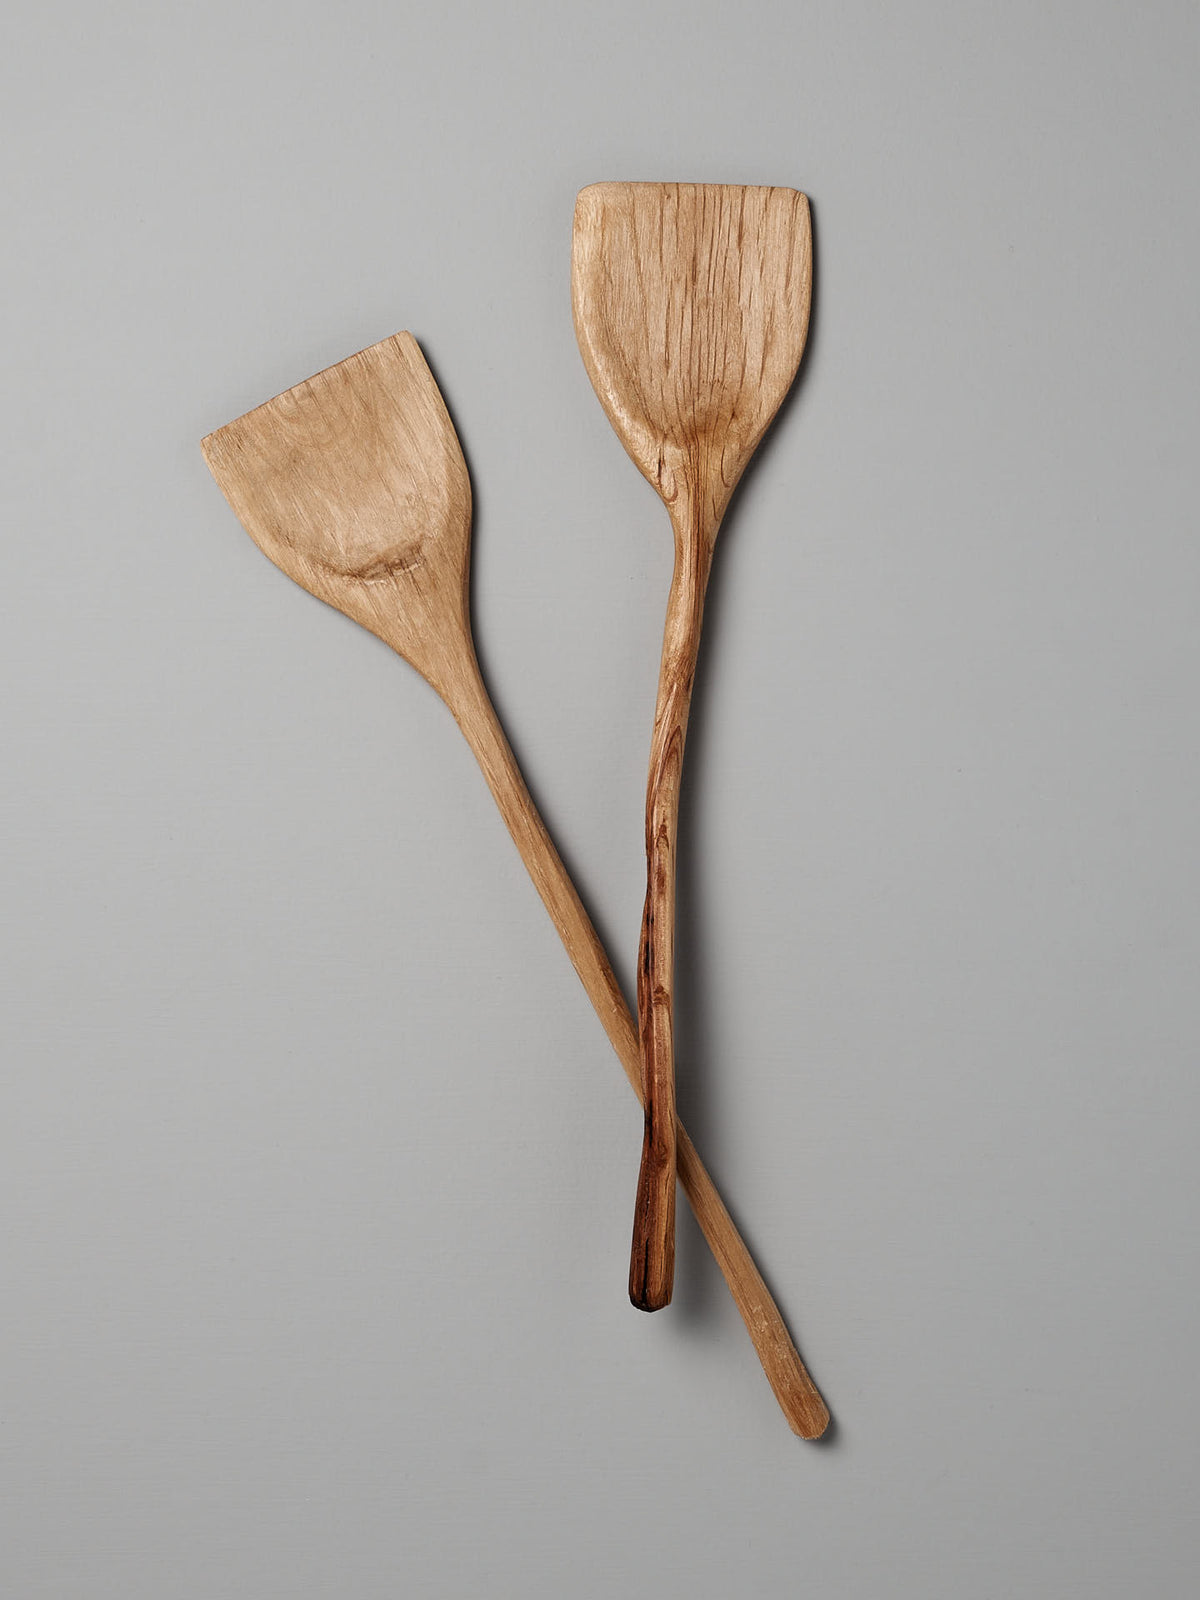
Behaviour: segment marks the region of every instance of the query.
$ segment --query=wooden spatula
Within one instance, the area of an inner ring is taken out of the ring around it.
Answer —
[[[791,189],[674,184],[602,183],[581,190],[575,210],[572,277],[575,326],[586,369],[610,421],[634,462],[664,500],[674,529],[675,564],[667,611],[646,801],[647,886],[638,967],[638,1013],[644,1077],[645,1128],[631,1253],[630,1298],[648,1312],[668,1304],[673,1286],[675,1179],[673,1014],[676,841],[683,752],[713,546],[730,496],[795,377],[805,342],[810,305],[811,239],[807,200]]]
[[[464,458],[439,390],[413,337],[403,332],[332,367],[208,436],[201,445],[212,472],[238,517],[265,554],[303,587],[368,628],[414,665],[449,706],[474,752],[502,815],[635,1091],[641,1096],[641,1067],[636,1030],[610,962],[529,795],[481,679],[470,630],[468,596],[471,493]],[[756,1266],[682,1127],[678,1131],[679,1177],[729,1286],[775,1394],[793,1430],[807,1439],[823,1433],[829,1417]]]

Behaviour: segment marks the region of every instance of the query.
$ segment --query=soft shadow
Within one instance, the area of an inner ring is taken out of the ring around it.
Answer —
[[[807,1441],[811,1445],[824,1450],[834,1450],[842,1448],[844,1444],[837,1418],[831,1414],[825,1433],[815,1440]]]

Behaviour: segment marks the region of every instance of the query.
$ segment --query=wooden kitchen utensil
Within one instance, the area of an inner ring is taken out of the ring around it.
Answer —
[[[208,464],[237,516],[266,555],[304,588],[368,628],[417,668],[449,706],[478,760],[493,796],[634,1090],[641,1097],[641,1066],[636,1030],[610,962],[530,797],[481,678],[470,629],[468,599],[471,490],[461,448],[436,384],[412,335],[403,332],[340,363],[208,436],[201,444]],[[678,1174],[728,1284],[777,1398],[794,1432],[811,1439],[823,1433],[829,1418],[763,1280],[682,1126],[678,1131]]]
[[[644,1080],[645,1129],[631,1253],[630,1298],[648,1312],[668,1304],[673,1284],[676,1156],[673,1021],[676,847],[681,769],[705,595],[715,540],[732,492],[795,377],[806,338],[811,288],[811,235],[807,200],[791,189],[676,184],[600,183],[579,192],[574,219],[572,286],[576,335],[591,382],[628,454],[665,502],[674,529],[675,563],[667,610],[646,800],[647,885],[638,966],[638,1016]]]

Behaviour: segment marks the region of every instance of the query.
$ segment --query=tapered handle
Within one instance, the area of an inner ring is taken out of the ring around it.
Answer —
[[[651,1313],[669,1304],[673,1290],[675,1246],[675,1200],[677,1161],[677,1134],[673,1087],[659,1081],[652,1092],[646,1079],[643,1084],[644,1130],[637,1189],[630,1263],[629,1296],[634,1307]],[[662,1057],[655,1063],[661,1069]]]
[[[675,566],[668,602],[646,797],[647,882],[638,965],[638,1019],[643,1068],[645,1127],[631,1250],[630,1299],[638,1308],[653,1312],[669,1303],[673,1287],[675,1137],[674,990],[677,835],[684,751],[713,543],[692,513],[693,499],[683,503],[673,512],[676,540]]]
[[[688,711],[665,655],[654,729],[646,805],[647,882],[637,968],[637,1009],[642,1067],[644,1134],[635,1206],[628,1292],[634,1306],[651,1313],[669,1304],[673,1289],[675,1226],[676,1111],[673,1028],[675,885],[675,846],[678,822],[679,779]],[[677,606],[677,583],[672,585],[671,605]]]
[[[445,696],[480,765],[496,803],[635,1093],[642,1099],[642,1069],[637,1030],[605,950],[531,798],[472,658],[468,670],[455,674],[454,687]],[[806,1439],[818,1438],[827,1428],[830,1415],[791,1338],[781,1314],[682,1124],[676,1122],[677,1174],[710,1249],[728,1285],[775,1396],[793,1432]]]

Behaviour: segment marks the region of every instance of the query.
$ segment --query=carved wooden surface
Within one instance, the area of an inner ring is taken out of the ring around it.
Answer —
[[[641,1056],[636,1028],[605,951],[526,788],[479,672],[470,630],[468,600],[471,493],[465,462],[444,402],[414,338],[403,332],[351,357],[211,434],[201,444],[208,464],[235,513],[266,555],[304,588],[370,629],[419,670],[449,706],[474,752],[502,815],[632,1086],[642,1099]],[[802,1438],[818,1437],[828,1424],[828,1414],[756,1265],[681,1125],[677,1128],[678,1175],[790,1425]]]
[[[668,508],[675,537],[675,564],[667,611],[646,798],[647,885],[638,967],[638,1007],[645,1089],[645,1124],[631,1254],[630,1297],[642,1309],[655,1310],[670,1302],[674,1267],[675,1119],[673,1000],[676,844],[684,746],[714,542],[731,495],[796,374],[806,337],[811,295],[811,233],[806,197],[791,189],[603,182],[580,191],[575,214],[572,281],[576,333],[589,376],[619,438]]]

